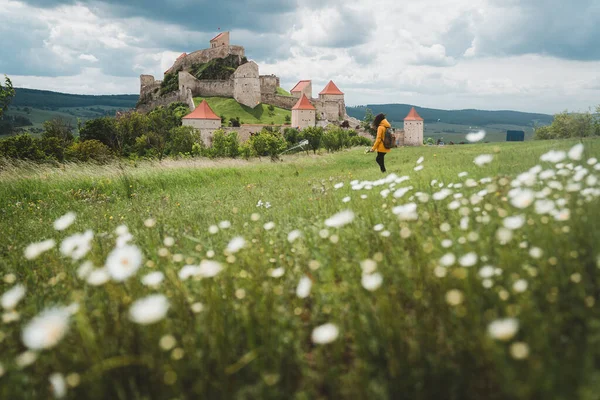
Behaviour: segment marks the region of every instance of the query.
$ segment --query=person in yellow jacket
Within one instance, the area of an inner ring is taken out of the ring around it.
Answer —
[[[382,173],[386,172],[384,161],[385,154],[391,151],[384,146],[383,142],[385,135],[386,129],[391,127],[390,123],[386,119],[384,114],[380,113],[374,119],[372,124],[373,128],[377,130],[377,135],[373,147],[368,151],[371,152],[377,151],[376,161],[380,167]]]

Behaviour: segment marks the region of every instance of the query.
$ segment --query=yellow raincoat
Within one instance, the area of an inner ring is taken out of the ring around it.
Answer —
[[[383,119],[380,124],[377,130],[377,135],[376,139],[372,148],[372,151],[383,152],[381,153],[386,153],[390,152],[390,149],[385,148],[384,143],[383,145],[383,140],[385,136],[386,129],[391,127],[390,123],[385,119]]]

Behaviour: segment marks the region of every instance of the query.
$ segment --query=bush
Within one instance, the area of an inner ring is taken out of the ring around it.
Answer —
[[[600,120],[590,112],[582,113],[568,113],[567,111],[555,115],[552,124],[548,126],[539,127],[535,129],[534,138],[539,140],[550,139],[558,139],[582,137],[595,136],[600,135]]]
[[[238,157],[240,153],[240,149],[239,138],[237,132],[234,131],[229,133],[226,137],[227,156],[233,158],[234,158]]]
[[[349,138],[349,147],[366,146],[372,146],[373,142],[369,139],[362,136],[353,136]]]
[[[208,150],[208,156],[212,158],[223,157],[227,157],[228,150],[228,146],[227,139],[223,130],[220,129],[213,132],[212,141],[212,146]]]
[[[106,117],[102,117],[86,121],[80,131],[80,139],[83,141],[95,140],[100,142],[114,150],[120,151],[117,138],[117,126],[115,118]]]
[[[334,151],[338,151],[346,147],[349,147],[349,136],[347,131],[341,128],[332,125],[328,127],[328,128],[323,135],[322,139],[322,143],[325,148],[330,152]]]
[[[165,75],[161,84],[160,91],[160,96],[179,90],[178,71],[174,71],[169,73]]]
[[[172,128],[169,134],[165,154],[173,156],[188,154],[192,154],[193,145],[199,141],[201,141],[199,133],[195,128],[187,126],[182,126],[180,127]]]
[[[40,146],[39,140],[26,133],[24,134],[16,135],[0,141],[0,155],[8,158],[23,159],[37,161],[45,159],[45,155]]]
[[[57,137],[43,137],[39,141],[39,146],[47,158],[51,158],[60,161],[64,161],[65,157],[65,150],[66,148],[64,142]]]
[[[288,148],[292,147],[298,144],[300,140],[299,138],[300,136],[300,132],[295,128],[285,128],[284,130],[284,134],[283,134],[285,139],[288,144]]]
[[[252,147],[254,154],[260,157],[263,156],[270,156],[272,160],[278,159],[278,155],[287,148],[287,142],[280,133],[273,132],[265,128],[259,133],[252,136],[249,141],[249,145]]]
[[[109,161],[113,158],[113,154],[108,146],[97,140],[93,139],[80,142],[76,142],[67,148],[66,153],[66,159],[84,162],[93,161],[100,163],[105,163]]]
[[[312,149],[314,153],[320,148],[323,135],[324,132],[322,127],[308,127],[303,130],[300,135],[299,139],[300,141],[305,139],[308,140],[310,149]]]

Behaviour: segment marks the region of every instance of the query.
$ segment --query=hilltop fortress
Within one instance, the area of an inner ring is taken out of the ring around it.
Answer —
[[[291,90],[289,95],[280,88],[280,78],[274,75],[260,75],[258,65],[253,61],[246,59],[244,47],[230,44],[230,32],[223,32],[210,40],[210,48],[189,53],[183,53],[177,58],[172,66],[164,72],[163,80],[157,80],[151,75],[140,75],[140,96],[136,109],[140,112],[148,112],[158,106],[165,106],[175,102],[185,102],[192,112],[183,118],[182,124],[198,129],[205,144],[211,145],[213,132],[218,129],[238,132],[241,141],[247,140],[252,134],[260,131],[264,125],[243,125],[239,127],[222,127],[221,118],[214,113],[205,100],[196,108],[193,97],[223,97],[232,98],[242,105],[253,108],[262,103],[291,110],[291,127],[301,129],[314,126],[325,126],[330,123],[339,124],[343,121],[348,121],[347,126],[356,127],[360,135],[371,137],[359,127],[360,121],[348,116],[346,112],[344,93],[331,80],[319,93],[317,98],[312,98],[312,80],[300,80]],[[423,138],[423,121],[413,109],[405,121],[405,129],[397,131],[396,140],[397,145],[421,145]]]
[[[214,96],[234,98],[238,103],[253,108],[262,103],[291,110],[300,98],[300,94],[304,93],[315,107],[317,119],[334,122],[347,119],[343,93],[338,89],[334,95],[321,95],[316,99],[312,98],[310,81],[301,81],[292,91],[292,96],[278,94],[281,79],[274,75],[260,75],[258,65],[253,61],[246,60],[244,47],[230,44],[230,32],[223,32],[210,40],[210,48],[181,54],[164,74],[164,80],[157,80],[151,75],[140,75],[140,99],[137,107],[138,111],[147,112],[159,105],[166,105],[176,101],[186,102],[193,111],[193,97],[210,97]],[[232,71],[231,75],[225,79],[212,79],[201,76],[208,68],[206,65],[217,60],[226,64],[226,69]],[[168,90],[168,82],[174,90]],[[177,80],[177,86],[172,84]],[[301,87],[300,91],[294,89]]]

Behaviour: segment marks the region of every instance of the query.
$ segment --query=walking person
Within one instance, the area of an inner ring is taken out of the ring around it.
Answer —
[[[382,173],[386,172],[384,161],[385,156],[391,149],[384,147],[384,141],[386,130],[391,127],[390,123],[386,119],[384,114],[380,113],[374,119],[372,124],[373,128],[377,130],[377,135],[373,147],[368,151],[371,152],[377,151],[376,161],[379,166]]]

